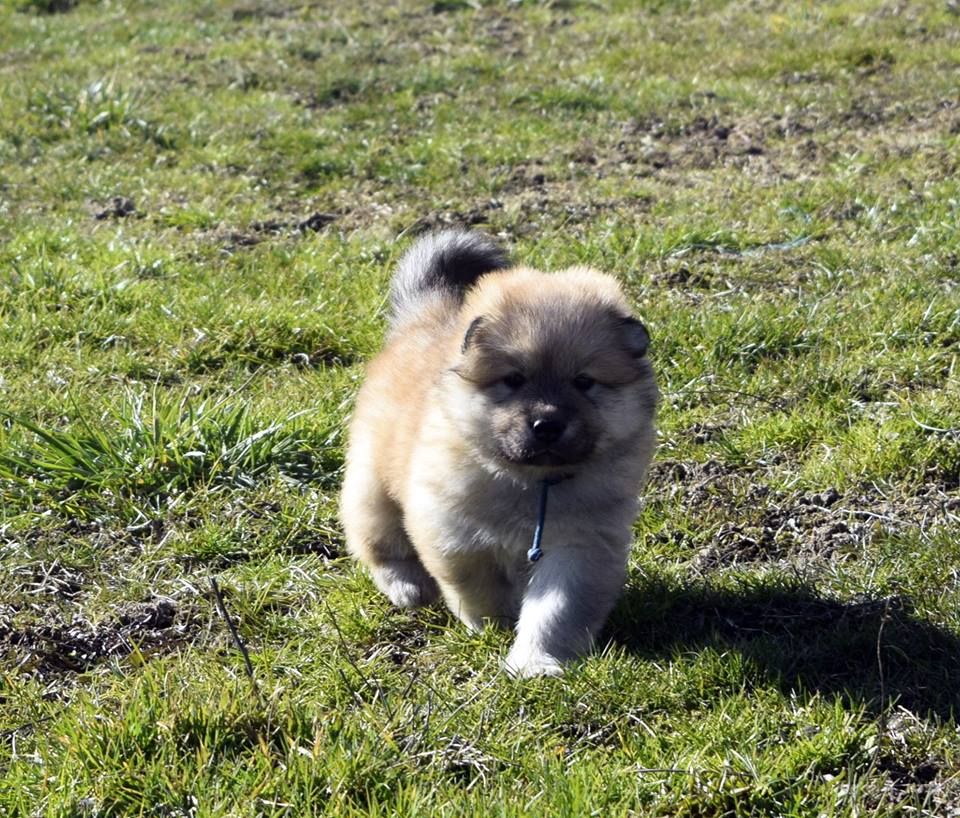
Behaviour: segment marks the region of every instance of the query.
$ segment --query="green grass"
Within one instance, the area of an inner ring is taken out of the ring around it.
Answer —
[[[190,3],[0,0],[0,816],[443,815],[946,816],[960,811],[960,539],[960,303],[958,21],[953,3],[532,2]],[[381,343],[388,274],[415,232],[465,222],[498,236],[521,261],[550,268],[586,262],[617,274],[651,330],[662,395],[658,455],[637,527],[628,585],[596,652],[559,679],[516,683],[499,670],[509,634],[468,634],[442,610],[394,611],[346,557],[336,511],[346,419],[365,363]],[[215,577],[252,660],[253,683],[217,607],[210,580]]]

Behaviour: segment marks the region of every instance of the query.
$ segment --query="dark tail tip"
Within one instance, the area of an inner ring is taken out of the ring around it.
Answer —
[[[417,307],[421,301],[432,293],[438,293],[461,300],[466,289],[484,274],[510,266],[510,261],[505,251],[485,235],[475,232],[453,229],[421,236],[407,251],[401,259],[391,284],[391,323],[395,324]]]

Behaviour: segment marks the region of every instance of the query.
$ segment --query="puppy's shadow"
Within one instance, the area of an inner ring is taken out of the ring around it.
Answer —
[[[821,596],[804,585],[747,584],[735,589],[717,589],[704,582],[682,586],[650,577],[628,587],[609,622],[605,636],[637,656],[654,659],[711,648],[723,653],[738,652],[759,675],[758,683],[777,684],[781,689],[814,691],[841,696],[852,704],[862,704],[876,714],[894,701],[915,712],[947,718],[960,714],[960,637],[916,615],[910,601],[902,597],[864,598],[843,602]]]

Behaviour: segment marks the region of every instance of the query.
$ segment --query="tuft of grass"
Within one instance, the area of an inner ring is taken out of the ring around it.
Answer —
[[[205,489],[252,487],[269,471],[295,481],[330,479],[340,461],[321,444],[310,449],[310,441],[295,421],[309,412],[304,410],[268,423],[256,417],[242,400],[227,398],[198,400],[188,393],[175,400],[168,396],[158,400],[157,389],[149,393],[127,393],[115,409],[94,423],[81,415],[70,430],[46,428],[25,418],[3,413],[7,420],[33,437],[18,450],[0,454],[0,479],[33,502],[55,499],[74,514],[88,516],[123,503],[155,508],[200,485]]]

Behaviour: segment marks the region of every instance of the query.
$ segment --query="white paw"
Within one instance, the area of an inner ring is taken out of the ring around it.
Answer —
[[[512,676],[520,678],[530,678],[540,676],[560,676],[563,672],[563,665],[554,657],[541,650],[514,645],[504,663],[504,669]]]
[[[418,607],[432,603],[439,596],[439,590],[435,581],[418,564],[410,562],[396,562],[387,567],[379,567],[370,571],[375,583],[394,605],[404,608]]]
[[[436,598],[436,590],[417,583],[404,580],[395,580],[383,589],[390,600],[396,607],[409,608],[419,607],[428,604]]]

